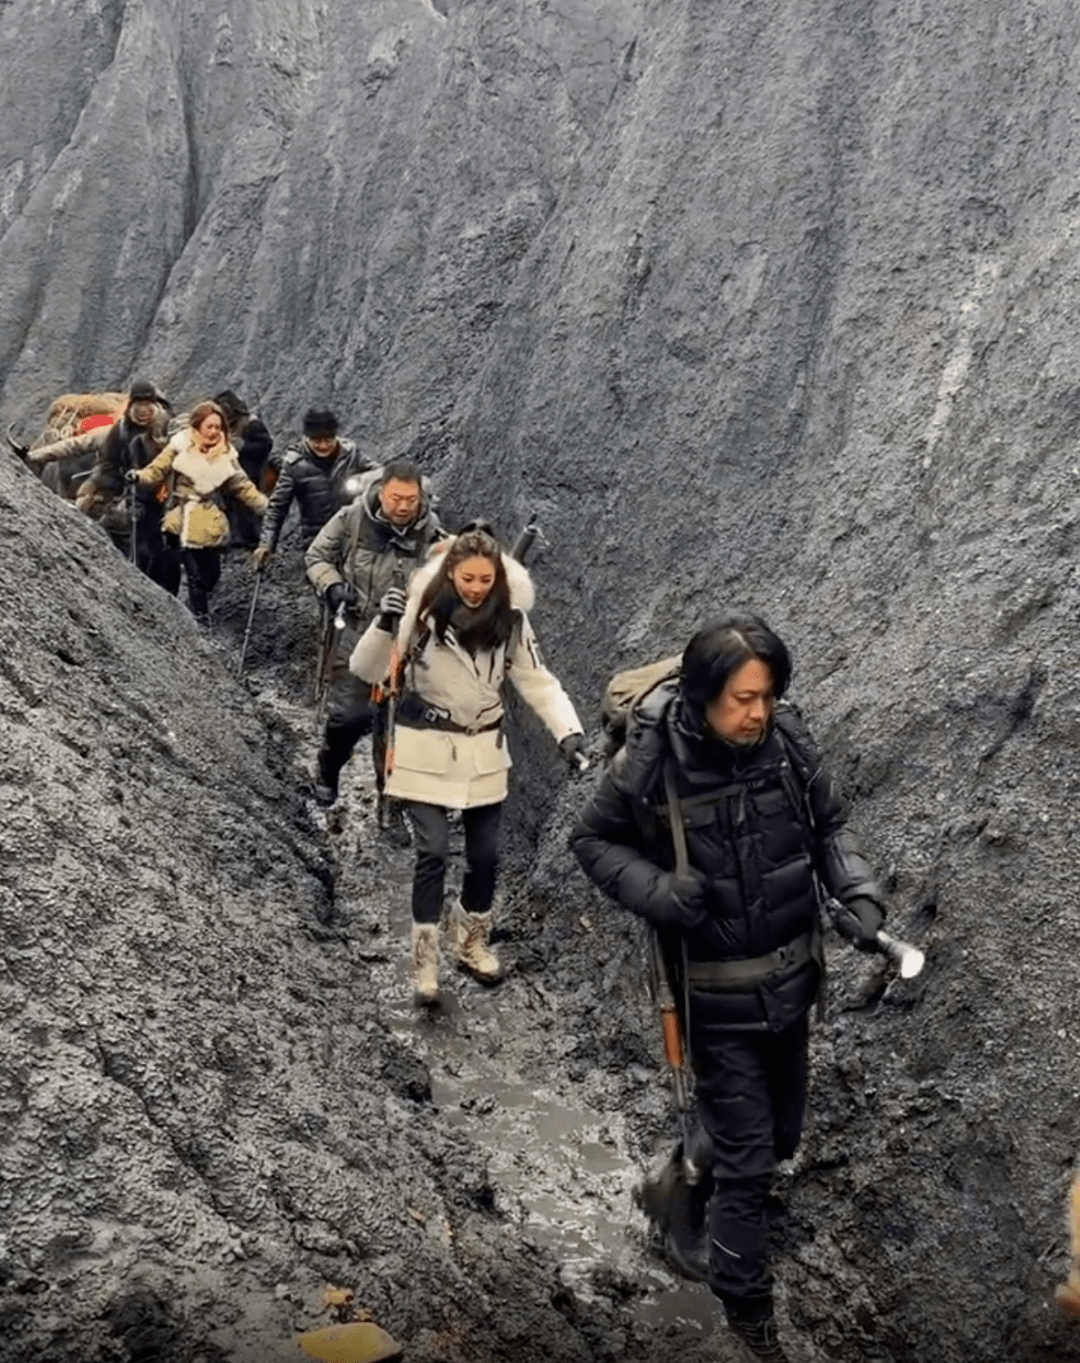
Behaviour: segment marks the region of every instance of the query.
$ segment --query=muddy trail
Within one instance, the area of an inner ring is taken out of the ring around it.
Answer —
[[[616,1304],[629,1332],[681,1355],[704,1347],[709,1358],[741,1357],[737,1346],[724,1339],[723,1311],[706,1287],[686,1281],[665,1262],[657,1235],[635,1203],[635,1189],[668,1151],[678,1121],[646,995],[643,944],[631,920],[602,906],[564,850],[555,856],[572,878],[555,916],[517,855],[508,856],[497,894],[492,942],[506,969],[502,982],[486,987],[453,964],[443,923],[439,1004],[428,1009],[413,1002],[409,950],[409,900],[414,852],[380,828],[370,740],[364,739],[343,771],[340,796],[333,809],[315,815],[324,824],[334,875],[321,933],[349,956],[351,978],[379,1022],[414,1057],[429,1081],[430,1103],[439,1121],[467,1138],[479,1151],[491,1189],[490,1211],[555,1266],[558,1278],[582,1310],[599,1301]],[[296,769],[312,773],[318,744],[311,694],[316,633],[314,605],[279,587],[282,611],[266,634],[254,620],[244,684],[265,710],[294,736]],[[626,940],[614,967],[624,978],[630,1043],[605,1051],[589,1013],[594,995],[593,919],[607,915]],[[251,582],[237,558],[226,578],[220,606],[231,622],[218,628],[218,645],[227,656],[239,657],[243,601]],[[453,821],[445,903],[452,903],[463,869],[463,834]],[[601,770],[598,759],[587,781],[565,783],[557,801],[570,817]],[[277,581],[301,565],[295,551],[273,575]],[[504,828],[504,840],[518,845],[513,828]],[[825,1357],[804,1350],[804,1363]],[[551,939],[570,944],[552,951]]]
[[[229,555],[208,638],[183,607],[133,572],[94,527],[11,462],[0,462],[0,533],[13,571],[2,574],[0,930],[2,934],[0,1360],[58,1363],[277,1363],[298,1357],[293,1335],[320,1322],[322,1289],[341,1285],[403,1344],[408,1362],[737,1363],[739,1355],[705,1290],[683,1286],[654,1255],[631,1189],[674,1138],[671,1096],[645,994],[641,931],[583,881],[565,841],[589,784],[570,781],[527,713],[511,715],[515,767],[505,821],[497,939],[508,977],[491,991],[445,968],[445,1004],[430,1018],[412,1010],[406,958],[410,854],[379,836],[367,748],[350,763],[341,804],[327,815],[310,798],[314,741],[310,686],[316,615],[293,548],[284,547],[261,589],[243,681],[234,675],[254,584],[243,556]],[[1017,950],[1006,915],[968,933],[905,877],[922,850],[920,800],[892,805],[863,778],[859,812],[896,835],[894,930],[926,947],[929,965],[917,982],[897,981],[879,961],[831,944],[829,1017],[813,1031],[809,1119],[803,1147],[776,1183],[775,1256],[780,1314],[797,1363],[1064,1362],[1080,1341],[1046,1301],[1068,1260],[1061,1205],[1074,1152],[1075,992],[1051,947],[1070,926],[1058,912],[1027,922],[1023,978],[999,965]],[[990,899],[1014,855],[1019,873],[1030,845],[975,842],[957,825],[943,848]],[[1067,830],[1049,830],[1041,845],[1068,898]],[[588,695],[576,696],[587,727],[596,728]]]

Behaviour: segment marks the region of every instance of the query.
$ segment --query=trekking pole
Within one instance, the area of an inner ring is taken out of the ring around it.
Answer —
[[[256,569],[256,579],[249,608],[244,636],[236,673],[237,680],[242,679],[245,659],[263,580],[263,568],[260,564]]]
[[[127,487],[129,502],[130,532],[129,551],[129,560],[133,565],[138,566],[137,551],[137,518],[136,485],[134,480],[129,482]]]
[[[324,633],[324,646],[319,671],[318,680],[317,701],[315,713],[315,732],[317,736],[321,731],[327,702],[328,684],[336,651],[336,634],[345,628],[345,606],[344,601],[331,616],[328,612],[327,624]]]
[[[13,433],[15,428],[15,423],[10,423],[6,432],[6,442],[10,448],[23,463],[29,463],[28,456],[30,452],[30,447],[15,438]]]

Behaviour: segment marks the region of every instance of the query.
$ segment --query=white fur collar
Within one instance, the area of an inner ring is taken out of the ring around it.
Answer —
[[[416,628],[421,600],[426,589],[438,572],[443,562],[443,554],[455,543],[452,537],[439,542],[432,548],[426,562],[416,571],[409,585],[406,609],[398,633],[398,645],[404,652]],[[501,556],[509,587],[511,608],[526,613],[532,609],[535,599],[535,592],[531,578],[525,566],[504,552]]]

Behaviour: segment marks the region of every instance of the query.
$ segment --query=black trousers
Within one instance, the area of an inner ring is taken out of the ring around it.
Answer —
[[[195,548],[185,547],[182,551],[182,558],[187,587],[189,608],[196,619],[205,623],[209,618],[209,598],[219,582],[222,569],[222,559],[221,550],[216,548]]]
[[[801,1137],[805,1110],[809,1022],[807,1013],[791,1027],[779,1032],[709,1029],[708,1037],[696,1046],[692,1030],[690,1040],[696,1083],[698,1118],[710,1138],[713,1191],[708,1212],[710,1287],[720,1298],[744,1300],[768,1296],[773,1286],[768,1261],[767,1197],[778,1161],[792,1157]]]
[[[162,534],[160,513],[157,509],[139,513],[134,528],[134,561],[136,567],[174,597],[178,594],[181,577],[181,553],[177,536]],[[113,536],[114,541],[127,558],[132,558],[132,540],[130,533],[123,536]]]
[[[382,792],[385,776],[386,744],[386,705],[372,700],[370,684],[353,676],[329,682],[328,716],[318,756],[320,778],[329,785],[336,785],[339,774],[360,739],[371,732],[373,741],[373,762],[378,790]]]
[[[442,914],[446,865],[449,852],[449,827],[448,812],[445,807],[412,801],[408,807],[414,830],[417,855],[412,892],[412,917],[416,924],[437,924]],[[462,814],[465,842],[466,863],[461,894],[462,905],[467,912],[477,914],[486,913],[490,910],[494,894],[498,862],[497,847],[502,803],[467,808]]]
[[[344,630],[333,631],[324,608],[320,613],[320,635],[332,650],[326,693],[326,723],[318,758],[320,780],[335,787],[341,770],[360,739],[371,732],[373,741],[373,763],[378,791],[382,791],[385,773],[387,706],[372,699],[370,683],[363,681],[350,671],[348,663],[354,647],[363,630],[363,623],[352,616],[347,616]]]

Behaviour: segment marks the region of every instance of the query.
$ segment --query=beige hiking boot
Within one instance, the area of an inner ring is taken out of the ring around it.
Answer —
[[[437,1002],[439,993],[438,976],[438,925],[413,923],[412,928],[412,950],[414,993],[415,1002],[420,1005],[430,1005]]]
[[[488,945],[492,919],[491,913],[475,914],[465,911],[460,900],[456,900],[450,913],[450,926],[453,954],[459,966],[469,971],[483,983],[494,983],[500,980],[503,974],[500,962]]]

